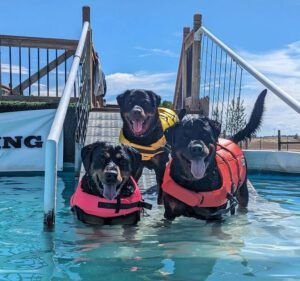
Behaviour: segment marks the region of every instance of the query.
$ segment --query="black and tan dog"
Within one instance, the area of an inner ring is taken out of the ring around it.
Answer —
[[[155,170],[158,189],[158,203],[161,203],[161,185],[166,164],[168,161],[168,155],[169,153],[165,147],[166,143],[164,132],[167,128],[178,122],[178,116],[170,109],[159,108],[161,97],[149,90],[136,89],[138,90],[128,90],[117,97],[117,101],[120,107],[121,116],[123,120],[123,127],[120,136],[120,142],[124,144],[129,145],[137,149],[142,155],[142,164],[138,172],[138,179],[141,175],[144,167]]]
[[[134,178],[140,164],[141,159],[141,155],[134,149],[125,145],[111,145],[105,142],[97,142],[83,147],[81,153],[82,161],[86,172],[82,180],[81,185],[83,192],[110,200],[128,197],[132,195],[134,191],[134,185],[131,179],[131,175]],[[113,218],[108,221],[96,216],[89,215],[79,208],[75,206],[74,210],[81,221],[91,224],[134,224],[139,219],[136,213],[121,218]]]
[[[259,96],[256,102],[248,123],[245,128],[238,132],[229,140],[219,139],[221,126],[218,122],[205,118],[197,117],[190,115],[185,116],[178,124],[166,131],[166,137],[168,142],[172,148],[172,161],[167,167],[162,187],[163,189],[163,198],[165,209],[165,218],[172,220],[179,216],[194,217],[198,219],[215,220],[219,220],[228,210],[234,212],[234,207],[238,203],[240,208],[246,208],[248,203],[247,172],[245,158],[237,143],[251,137],[257,130],[260,126],[264,109],[264,100],[267,92],[265,89]]]

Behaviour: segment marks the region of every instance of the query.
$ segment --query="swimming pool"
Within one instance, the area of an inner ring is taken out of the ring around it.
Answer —
[[[74,189],[74,178],[72,173],[66,173],[58,179],[56,232],[44,232],[42,223],[43,217],[43,188],[44,180],[42,176],[20,177],[0,177],[0,280],[157,280],[281,280],[300,280],[300,206],[300,177],[251,174],[250,178],[261,197],[252,194],[248,213],[230,217],[220,226],[186,218],[179,219],[168,225],[162,220],[163,208],[155,206],[153,210],[146,215],[137,227],[129,227],[125,228],[118,226],[95,227],[87,226],[77,221],[70,212],[69,199]],[[146,198],[154,202],[154,198]]]

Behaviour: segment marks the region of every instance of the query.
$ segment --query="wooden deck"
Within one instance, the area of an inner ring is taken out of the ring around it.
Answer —
[[[86,145],[93,143],[97,141],[106,141],[110,143],[118,143],[119,133],[123,123],[119,112],[90,112],[89,117],[88,126],[85,144]],[[156,182],[154,172],[144,168],[143,174],[139,182],[139,186],[140,186],[142,190],[148,189],[156,185]],[[81,177],[84,173],[84,169],[82,166],[81,171]]]

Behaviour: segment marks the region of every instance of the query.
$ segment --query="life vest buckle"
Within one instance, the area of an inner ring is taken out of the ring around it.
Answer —
[[[237,200],[236,199],[232,193],[227,193],[227,196],[226,196],[229,201],[229,206],[230,214],[233,215],[235,214],[235,208],[238,204]]]

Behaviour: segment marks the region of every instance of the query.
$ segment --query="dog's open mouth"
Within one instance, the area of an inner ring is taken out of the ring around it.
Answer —
[[[113,200],[114,199],[118,196],[119,192],[118,185],[119,187],[120,183],[110,184],[105,183],[100,179],[99,175],[95,173],[93,177],[96,185],[96,187],[98,190],[99,194],[102,194],[103,197],[109,200]]]
[[[104,187],[103,193],[103,197],[109,200],[112,200],[116,198],[118,194],[117,189],[117,184],[113,185],[103,184],[103,189]]]
[[[194,178],[199,179],[203,178],[205,174],[207,166],[205,162],[205,158],[201,158],[203,159],[191,160],[190,159],[191,165],[191,172]]]
[[[204,177],[205,175],[208,164],[207,157],[204,157],[200,159],[190,159],[182,155],[182,159],[185,160],[190,167],[192,176],[198,180]]]
[[[134,135],[139,136],[143,135],[147,130],[148,125],[147,127],[148,120],[149,118],[144,119],[146,120],[129,120],[130,126],[131,124],[131,129],[134,134]]]

